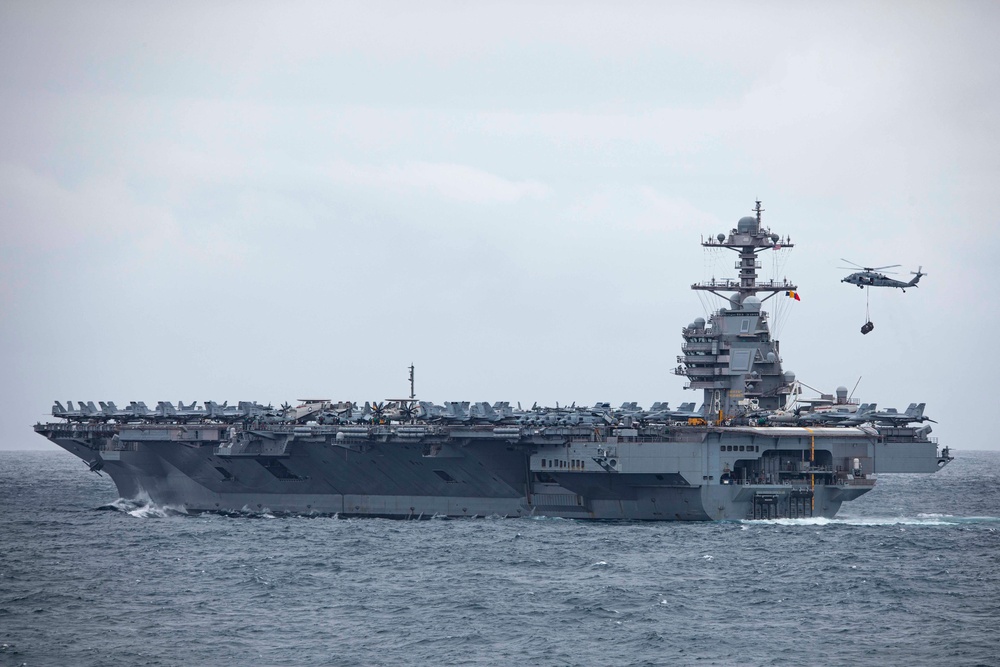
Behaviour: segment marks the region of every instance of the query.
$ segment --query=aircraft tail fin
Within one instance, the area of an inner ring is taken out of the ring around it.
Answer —
[[[927,275],[927,274],[922,272],[922,266],[919,266],[917,272],[911,272],[915,277],[906,284],[909,286],[918,286],[917,284],[922,276]]]

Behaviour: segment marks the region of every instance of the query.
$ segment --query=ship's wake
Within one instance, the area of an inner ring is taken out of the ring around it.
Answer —
[[[187,516],[188,512],[183,507],[168,505],[158,505],[145,496],[131,499],[120,498],[109,504],[101,506],[98,510],[122,512],[137,518],[163,518],[175,516]]]
[[[787,518],[756,520],[747,520],[740,522],[746,525],[814,526],[958,526],[974,524],[1000,524],[1000,517],[982,516],[974,516],[966,517],[936,513],[919,513],[913,517],[853,517],[849,516],[836,518],[815,517],[811,518]]]

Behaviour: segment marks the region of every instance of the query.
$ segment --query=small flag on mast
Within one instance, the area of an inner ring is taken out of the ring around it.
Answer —
[[[798,301],[801,301],[799,294],[795,291],[786,291],[786,296],[793,298]]]

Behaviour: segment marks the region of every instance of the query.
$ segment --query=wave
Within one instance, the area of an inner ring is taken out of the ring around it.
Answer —
[[[755,525],[810,526],[936,526],[963,525],[982,523],[1000,523],[1000,517],[981,516],[963,517],[945,514],[929,513],[920,513],[913,517],[857,517],[827,518],[822,517],[802,518],[787,518],[756,520],[745,520],[740,523]]]
[[[98,507],[98,511],[115,511],[125,513],[137,518],[164,518],[174,516],[187,516],[188,512],[183,506],[157,505],[147,497],[139,497],[132,499],[120,498],[109,504]]]

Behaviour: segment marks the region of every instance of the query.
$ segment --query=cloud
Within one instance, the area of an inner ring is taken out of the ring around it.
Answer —
[[[440,197],[449,200],[479,204],[515,202],[525,198],[544,198],[549,194],[549,188],[534,180],[513,181],[467,165],[447,163],[409,162],[398,165],[375,166],[354,164],[344,161],[333,161],[325,170],[331,180],[336,184],[409,194],[415,193]]]
[[[621,231],[627,230],[658,233],[697,229],[714,229],[721,225],[717,218],[701,210],[685,199],[665,194],[648,185],[629,185],[625,186],[606,186],[582,199],[570,207],[568,217],[575,223],[584,223],[607,228],[612,227]]]
[[[88,243],[124,242],[132,245],[139,255],[133,261],[140,261],[148,255],[180,255],[194,260],[237,259],[245,254],[245,248],[211,227],[185,230],[170,210],[140,201],[123,176],[94,175],[74,185],[63,185],[53,177],[40,174],[22,165],[3,162],[0,166],[0,190],[5,226],[4,246],[32,253],[50,253],[79,247]]]

